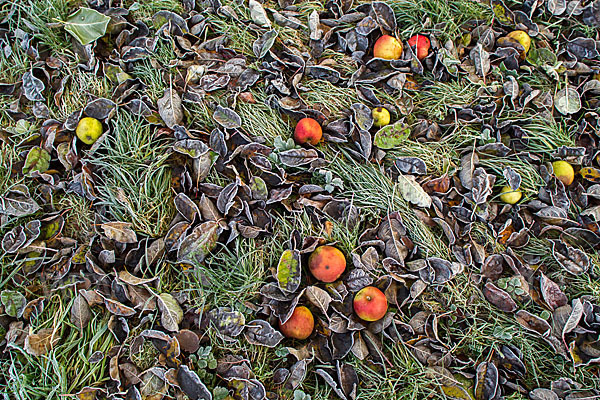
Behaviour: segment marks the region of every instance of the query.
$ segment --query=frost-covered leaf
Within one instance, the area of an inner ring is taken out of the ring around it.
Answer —
[[[421,186],[416,180],[414,176],[410,175],[406,175],[400,174],[398,177],[398,187],[401,194],[404,199],[409,202],[420,207],[428,208],[432,205],[432,200],[430,196],[425,192]]]
[[[285,250],[281,256],[277,268],[277,281],[280,289],[285,292],[292,293],[296,291],[299,287],[301,279],[300,253],[296,250]]]

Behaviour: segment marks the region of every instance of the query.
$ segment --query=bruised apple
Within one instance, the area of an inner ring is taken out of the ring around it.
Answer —
[[[308,263],[310,271],[315,278],[323,282],[330,283],[338,279],[344,271],[346,267],[346,260],[344,254],[336,248],[332,246],[325,245],[315,249],[309,257]]]
[[[310,310],[304,306],[297,306],[294,310],[290,318],[283,324],[280,321],[279,327],[284,336],[291,338],[302,340],[308,338],[311,334],[314,328],[314,318]]]
[[[362,320],[371,322],[379,320],[386,314],[388,307],[386,296],[382,291],[375,287],[371,286],[367,286],[359,291],[355,296],[353,302],[354,311]]]
[[[315,145],[321,140],[322,136],[322,129],[319,123],[315,120],[311,118],[303,118],[297,123],[294,134],[294,139],[297,144],[302,144],[309,143]]]
[[[409,46],[414,47],[416,55],[419,60],[422,60],[428,56],[431,45],[430,39],[423,35],[417,34],[413,36],[408,40]]]
[[[373,52],[374,57],[389,60],[396,60],[400,58],[403,50],[401,42],[396,39],[396,38],[389,35],[383,35],[376,41],[374,45]]]

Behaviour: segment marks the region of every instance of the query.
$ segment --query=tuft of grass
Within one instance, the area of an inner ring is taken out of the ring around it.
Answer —
[[[460,159],[457,152],[451,147],[444,142],[431,142],[423,143],[412,140],[406,140],[401,145],[386,153],[386,159],[393,163],[394,159],[401,157],[417,157],[424,161],[427,168],[427,173],[436,176],[440,176],[456,168],[460,163]]]
[[[71,46],[71,40],[69,34],[60,26],[49,25],[65,21],[68,17],[77,7],[80,2],[79,0],[30,0],[18,2],[18,12],[12,17],[16,19],[13,28],[19,27],[27,32],[31,32],[41,45],[47,47],[57,54],[72,55]]]
[[[92,206],[91,202],[85,198],[79,196],[75,194],[64,194],[56,203],[56,209],[64,212],[65,224],[61,235],[76,239],[82,243],[86,242],[90,235],[94,234],[92,227],[94,223],[94,214],[91,208]]]
[[[88,361],[91,355],[97,351],[106,352],[114,345],[114,338],[108,330],[108,315],[101,316],[95,313],[86,327],[81,331],[70,323],[70,309],[72,300],[66,304],[63,295],[55,295],[49,298],[45,308],[41,315],[31,321],[31,330],[36,332],[43,328],[53,329],[60,338],[58,344],[45,355],[38,357],[29,355],[23,348],[10,344],[12,351],[8,353],[8,359],[0,365],[0,374],[5,377],[6,389],[20,399],[58,398],[63,395],[73,394],[87,386],[98,386],[108,381],[108,358],[93,364]]]
[[[165,233],[174,214],[173,195],[171,191],[171,172],[167,161],[170,152],[167,140],[154,138],[149,124],[142,119],[120,109],[113,123],[113,129],[92,158],[92,163],[100,168],[102,175],[97,181],[96,189],[98,190],[100,200],[99,204],[107,207],[109,213],[119,221],[130,222],[135,230],[151,237],[157,237]]]
[[[168,83],[163,76],[163,70],[155,65],[148,58],[134,64],[132,71],[132,75],[140,79],[145,84],[145,91],[148,96],[154,103],[163,96]]]
[[[327,81],[314,79],[302,81],[304,91],[299,93],[300,97],[304,100],[309,108],[317,109],[329,116],[330,120],[343,117],[352,104],[359,102],[355,88],[347,88],[339,87]]]
[[[25,52],[18,41],[14,40],[13,43],[8,43],[4,40],[0,40],[0,47],[8,46],[10,53],[8,56],[4,51],[0,52],[0,82],[5,83],[16,83],[22,79],[22,75],[29,69],[30,61]]]
[[[63,95],[57,105],[52,97],[48,99],[48,104],[52,117],[60,121],[64,121],[69,115],[84,108],[90,101],[98,97],[107,98],[111,98],[111,86],[109,81],[106,77],[99,78],[93,73],[77,70],[71,74],[70,80],[64,89]]]
[[[545,118],[539,113],[532,116],[531,120],[522,126],[524,132],[528,150],[544,155],[562,146],[572,147],[576,147],[575,136],[575,128],[569,127],[563,122],[558,122],[553,118]]]
[[[382,171],[380,167],[373,164],[359,164],[351,159],[338,155],[338,157],[330,163],[329,168],[344,180],[345,192],[341,195],[350,199],[360,208],[376,220],[392,212],[398,211],[400,214],[412,240],[429,256],[434,256],[446,259],[450,258],[450,250],[440,237],[417,216],[410,205],[402,196],[398,190],[395,183]]]
[[[498,189],[507,184],[506,180],[503,175],[504,169],[508,166],[520,174],[522,179],[520,188],[523,193],[525,200],[537,196],[539,189],[544,183],[542,177],[534,166],[527,162],[521,159],[516,155],[510,155],[503,157],[485,155],[480,157],[479,164],[493,173],[497,177],[495,185]]]
[[[447,40],[457,38],[461,33],[463,24],[472,20],[479,20],[479,24],[488,24],[492,21],[494,16],[490,7],[482,2],[455,0],[425,0],[417,2],[410,0],[396,0],[389,3],[395,13],[397,24],[400,30],[400,37],[406,39],[417,33],[434,34],[442,43]]]
[[[405,399],[409,400],[432,399],[441,399],[445,398],[437,389],[436,380],[419,361],[415,359],[407,345],[401,342],[393,346],[389,346],[387,354],[391,365],[384,366],[383,370],[370,368],[368,364],[355,359],[351,362],[357,373],[361,384],[357,399]]]
[[[443,120],[453,108],[463,108],[469,105],[477,98],[476,94],[478,86],[466,80],[459,81],[437,82],[425,86],[420,90],[415,93],[413,99],[415,108],[414,113],[426,115],[436,120]]]
[[[126,0],[124,6],[131,11],[131,13],[133,20],[141,20],[148,23],[156,13],[163,10],[170,11],[179,14],[183,14],[183,9],[181,1],[175,0]]]
[[[290,123],[282,118],[281,113],[264,104],[264,97],[262,93],[256,93],[257,104],[251,104],[243,102],[239,102],[236,110],[242,120],[242,127],[249,136],[254,138],[259,137],[265,137],[267,145],[271,145],[276,137],[280,136],[285,139],[291,136],[292,129]]]

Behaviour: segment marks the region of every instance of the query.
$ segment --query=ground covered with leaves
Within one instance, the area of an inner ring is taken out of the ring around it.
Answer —
[[[594,399],[600,397],[600,132],[600,1],[582,0],[395,0],[375,2],[344,0],[278,1],[244,0],[0,0],[0,390],[6,399],[221,399]],[[340,277],[329,283],[318,281],[308,258],[321,245],[332,245],[342,252],[347,264]],[[388,311],[377,321],[361,320],[352,305],[357,292],[370,285],[384,292]],[[280,327],[303,305],[315,321],[306,340],[284,337]],[[313,145],[293,139],[297,122],[312,117],[322,128],[322,139]],[[397,58],[374,57],[374,44],[383,34],[397,38],[402,48]],[[383,107],[392,116],[389,125],[379,119]]]

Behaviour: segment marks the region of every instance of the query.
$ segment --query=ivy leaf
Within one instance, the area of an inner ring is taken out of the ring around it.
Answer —
[[[106,15],[102,14],[97,11],[86,7],[82,7],[65,21],[65,30],[75,37],[82,45],[90,44],[99,38],[105,35],[110,18]]]
[[[29,174],[35,171],[42,173],[48,170],[50,162],[51,156],[47,151],[40,147],[33,147],[27,155],[22,171],[25,175]]]

